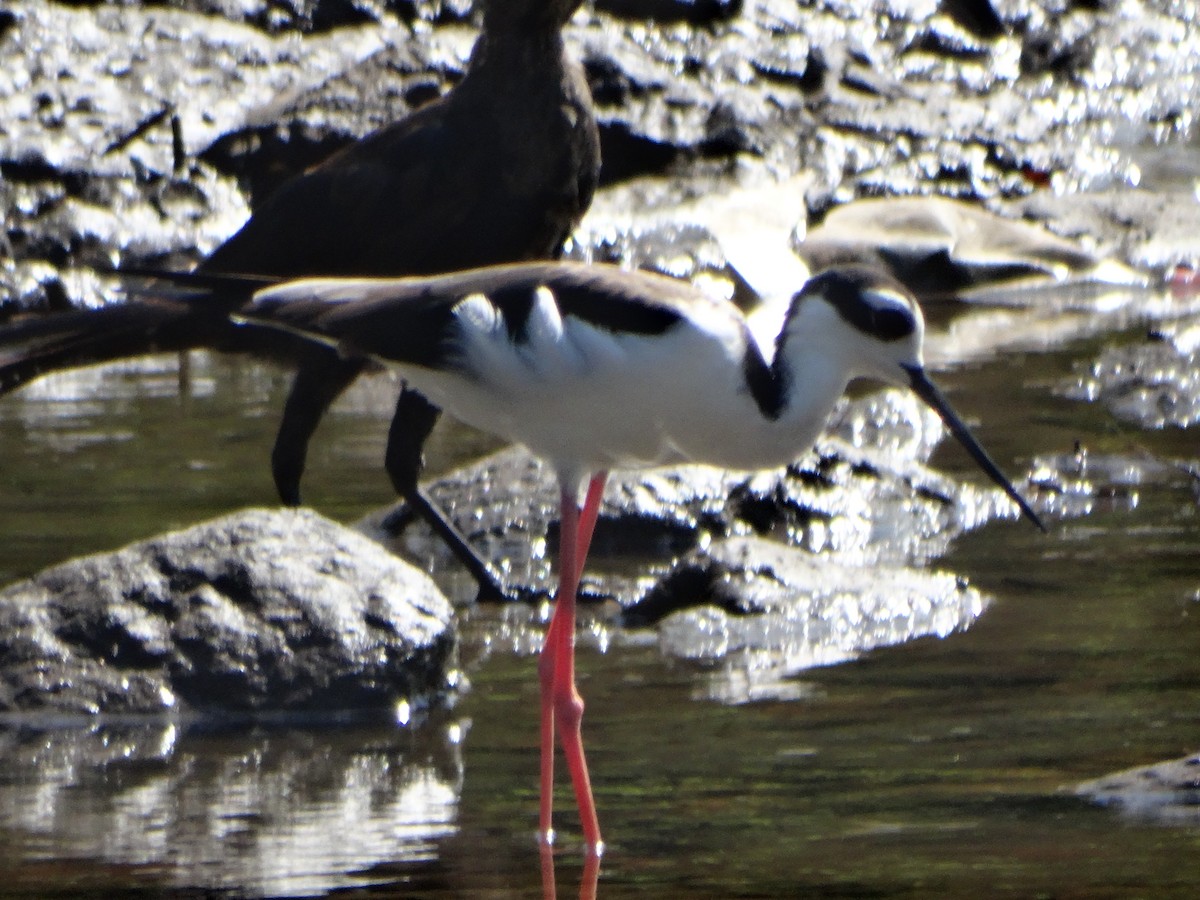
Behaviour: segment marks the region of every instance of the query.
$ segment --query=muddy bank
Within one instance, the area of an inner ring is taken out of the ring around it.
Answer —
[[[803,170],[811,177],[796,224],[816,223],[832,208],[858,197],[937,194],[982,203],[1009,214],[1043,218],[1100,248],[1159,270],[1196,257],[1188,241],[1196,203],[1164,148],[1176,147],[1192,133],[1200,31],[1189,7],[1006,4],[991,27],[980,30],[927,5],[817,7],[763,0],[742,4],[684,4],[653,22],[637,20],[627,5],[603,4],[579,13],[568,30],[569,46],[586,65],[603,130],[604,184],[656,177],[661,206],[716,191],[747,169],[779,181]],[[444,92],[458,80],[476,33],[465,4],[316,4],[293,16],[257,2],[109,6],[30,1],[5,14],[0,43],[16,77],[0,91],[0,201],[6,224],[0,303],[3,309],[103,302],[111,296],[92,269],[118,261],[187,264],[230,234],[271,187],[335,149]],[[1132,240],[1124,206],[1172,211],[1155,218],[1181,221],[1168,238]],[[627,256],[613,234],[579,250],[600,257]],[[1105,209],[1077,197],[1103,191]],[[1051,204],[1013,203],[1029,197],[1051,197]]]

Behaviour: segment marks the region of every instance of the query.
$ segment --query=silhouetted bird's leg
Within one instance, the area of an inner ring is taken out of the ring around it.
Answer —
[[[419,477],[424,465],[423,448],[442,411],[423,396],[405,387],[400,395],[389,431],[385,462],[385,466],[396,492],[404,498],[417,489]]]
[[[300,483],[306,461],[308,444],[323,415],[332,403],[354,380],[365,366],[365,360],[340,358],[336,352],[328,348],[314,346],[306,350],[287,398],[272,454],[272,472],[280,498],[286,505],[296,506],[301,504]]]
[[[419,478],[424,464],[423,447],[442,411],[420,394],[406,388],[401,393],[389,432],[385,466],[397,493],[405,499],[413,513],[423,519],[447,545],[454,555],[467,569],[478,585],[477,601],[505,601],[514,599],[505,589],[497,575],[469,544],[466,538],[419,486]]]

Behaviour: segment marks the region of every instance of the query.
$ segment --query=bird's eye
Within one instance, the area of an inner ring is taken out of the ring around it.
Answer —
[[[878,338],[885,341],[891,341],[898,340],[911,334],[915,329],[915,319],[908,310],[894,307],[884,307],[875,309],[872,319],[872,329]]]

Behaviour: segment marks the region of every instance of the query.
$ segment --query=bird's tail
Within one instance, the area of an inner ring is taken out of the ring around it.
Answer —
[[[209,276],[202,273],[169,273],[137,269],[117,274],[139,278],[142,283],[127,290],[129,300],[99,308],[26,316],[0,326],[0,394],[11,392],[40,376],[55,371],[163,352],[203,348],[255,351],[266,353],[279,352],[280,337],[262,329],[238,329],[227,317],[269,280],[239,277]]]
[[[343,354],[354,355],[357,350],[368,356],[385,343],[392,347],[398,359],[412,359],[412,353],[401,351],[399,344],[425,341],[429,329],[422,327],[421,317],[445,299],[437,286],[449,276],[438,277],[378,278],[309,278],[296,280],[256,293],[251,301],[234,314],[235,321],[288,333],[308,341],[326,344]]]

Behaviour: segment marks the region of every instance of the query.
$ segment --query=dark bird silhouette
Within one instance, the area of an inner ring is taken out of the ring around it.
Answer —
[[[810,448],[849,382],[862,377],[909,388],[935,410],[973,459],[1033,523],[1045,530],[1037,514],[982,448],[926,373],[923,361],[924,320],[916,300],[893,279],[869,268],[832,269],[815,276],[793,296],[769,347],[760,346],[743,314],[731,303],[711,299],[690,284],[657,275],[578,263],[543,263],[493,267],[430,278],[301,280],[263,289],[261,283],[186,275],[177,280],[249,299],[236,318],[324,341],[340,351],[397,368],[408,382],[463,422],[526,446],[557,470],[561,495],[558,599],[539,663],[541,690],[541,833],[551,841],[555,725],[572,779],[587,846],[598,854],[602,842],[581,736],[582,700],[575,685],[575,598],[609,471],[691,461],[745,470],[785,467]],[[580,486],[588,484],[581,508]]]
[[[445,96],[340,151],[315,168],[288,181],[233,235],[197,267],[197,271],[246,273],[291,278],[308,275],[374,276],[439,273],[514,261],[554,258],[590,204],[599,174],[599,136],[582,68],[566,56],[561,31],[582,0],[482,0],[483,26],[462,81]],[[283,502],[298,505],[309,440],[328,406],[364,370],[365,359],[341,357],[327,348],[270,330],[232,327],[222,301],[183,304],[164,296],[27,320],[0,329],[0,393],[10,391],[45,372],[161,351],[205,348],[270,355],[299,364],[272,452],[272,473]],[[502,594],[495,576],[418,487],[423,445],[438,417],[437,407],[407,388],[401,394],[389,434],[385,464],[396,491],[438,531],[477,579],[484,597]]]

